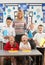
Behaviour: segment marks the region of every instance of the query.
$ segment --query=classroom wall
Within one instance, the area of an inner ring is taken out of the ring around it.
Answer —
[[[42,0],[41,3],[36,2],[38,3],[34,2],[36,3],[32,2],[34,3],[27,3],[27,0],[26,3],[14,3],[14,0],[13,3],[10,3],[8,0],[7,4],[5,0],[5,3],[0,3],[0,28],[2,28],[6,23],[5,24],[6,20],[6,19],[9,15],[13,20],[13,22],[15,18],[16,20],[16,15],[19,8],[20,10],[20,8],[24,10],[24,16],[26,20],[27,21],[29,21],[26,23],[31,22],[35,23],[35,24],[37,28],[37,25],[41,23],[42,24],[45,26],[45,3],[42,3]],[[20,2],[22,2],[21,0]],[[12,1],[11,0],[11,2],[12,2]],[[44,2],[44,1],[43,0],[43,2]],[[13,15],[13,16],[12,17],[12,15]],[[2,17],[2,18],[1,19],[1,17]]]

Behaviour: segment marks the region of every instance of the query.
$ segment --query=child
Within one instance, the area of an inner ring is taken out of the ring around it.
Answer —
[[[9,37],[9,43],[8,41],[4,47],[4,50],[8,50],[6,51],[13,50],[19,50],[19,47],[17,42],[16,44],[14,37],[12,36]],[[16,65],[16,58],[14,57],[9,57],[4,59],[9,60],[10,58],[10,61],[14,64],[12,65]],[[8,63],[7,62],[7,64],[8,64]]]
[[[8,41],[9,36],[14,36],[15,38],[15,31],[13,27],[11,26],[12,22],[12,21],[11,17],[7,17],[6,21],[6,25],[3,27],[3,34],[4,40],[3,38],[3,43],[7,43]]]
[[[28,39],[27,35],[23,35],[21,38],[21,42],[20,43],[19,48],[21,51],[25,50],[29,50],[30,52],[31,48],[29,41],[28,43]],[[32,60],[30,56],[26,57],[21,58],[25,61],[23,61],[24,65],[27,65],[26,61],[27,57],[29,60],[30,65],[31,64],[31,60]]]
[[[43,25],[39,24],[41,25],[38,25],[38,33],[35,34],[33,40],[34,38],[35,44],[36,42],[36,47],[40,47],[40,43],[42,38],[45,38],[45,33],[43,33]],[[39,60],[38,62],[39,58],[37,56],[36,59],[36,65],[39,65]],[[38,49],[43,55],[44,57],[44,53],[42,49]],[[41,60],[40,59],[40,61],[41,61]],[[42,62],[43,64],[43,61]]]
[[[31,50],[31,47],[29,41],[28,43],[28,39],[27,35],[23,35],[21,38],[21,40],[19,48],[21,50]]]
[[[40,46],[41,39],[44,38],[45,38],[45,33],[43,33],[43,25],[39,24],[41,25],[38,25],[38,33],[35,34],[33,40],[34,38],[34,40],[36,44],[36,46]]]
[[[29,32],[30,30],[30,33],[34,36],[36,33],[37,32],[35,28],[35,24],[33,23],[28,23],[27,28]]]

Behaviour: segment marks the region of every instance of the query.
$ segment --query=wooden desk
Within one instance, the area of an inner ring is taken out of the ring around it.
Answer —
[[[43,65],[45,65],[45,47],[37,47],[37,48],[43,55]]]
[[[26,52],[20,51],[12,53],[14,52],[3,51],[5,50],[0,50],[0,57],[9,56],[36,56],[34,57],[39,56],[39,59],[42,59],[40,57],[42,56],[42,52],[41,54],[38,50],[34,49],[36,50],[33,50],[29,52]],[[42,63],[38,64],[41,65],[41,64]]]

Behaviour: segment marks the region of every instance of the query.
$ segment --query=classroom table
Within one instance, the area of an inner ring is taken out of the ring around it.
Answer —
[[[45,47],[37,47],[38,50],[42,53],[43,57],[43,65],[45,65]]]
[[[34,57],[39,56],[39,58],[40,59],[42,59],[40,57],[42,57],[42,53],[41,53],[36,49],[33,50],[29,51],[31,52],[21,51],[12,52],[8,51],[0,50],[0,57],[11,56],[36,56]],[[39,65],[41,65],[41,63],[40,61],[39,61],[40,63]]]

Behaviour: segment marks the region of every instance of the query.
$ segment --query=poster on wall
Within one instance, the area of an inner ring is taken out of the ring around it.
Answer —
[[[3,3],[0,3],[0,23],[3,23],[3,12],[5,11],[5,7]]]
[[[43,23],[45,23],[45,3],[42,4],[42,5],[43,17]]]
[[[3,21],[3,13],[0,13],[0,23],[4,22]]]
[[[18,8],[23,10],[26,11],[27,11],[28,8],[29,10],[29,5],[25,3],[20,3]]]
[[[45,11],[45,3],[43,3],[42,6],[42,11]]]
[[[43,13],[43,23],[45,23],[45,13]]]

